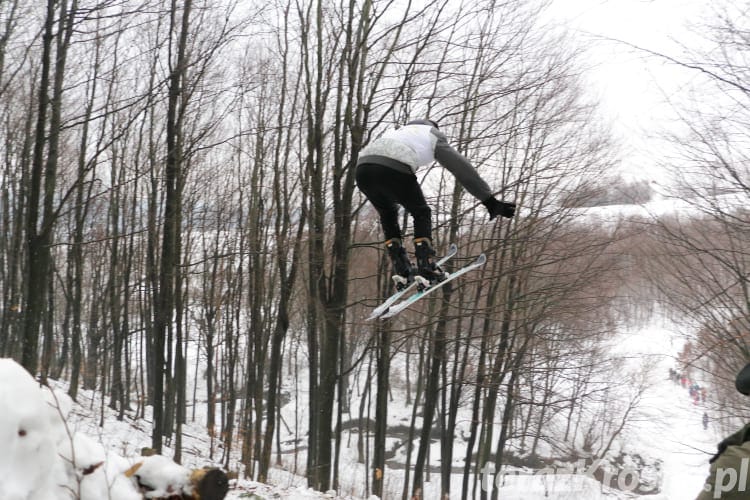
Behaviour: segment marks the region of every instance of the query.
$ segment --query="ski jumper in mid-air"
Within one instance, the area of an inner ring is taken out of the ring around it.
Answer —
[[[468,160],[451,146],[435,121],[425,119],[411,120],[402,127],[389,130],[362,149],[357,162],[356,181],[359,188],[377,210],[385,237],[385,244],[392,263],[397,287],[399,276],[404,284],[413,280],[415,272],[433,284],[443,280],[444,272],[434,264],[435,253],[432,243],[431,210],[426,201],[416,176],[417,169],[431,164],[435,161],[450,171],[460,184],[487,208],[491,220],[498,216],[512,218],[515,212],[515,204],[497,200],[486,182],[481,178]],[[398,218],[399,205],[403,206],[412,216],[414,225],[414,246],[417,265],[414,271],[403,244]]]

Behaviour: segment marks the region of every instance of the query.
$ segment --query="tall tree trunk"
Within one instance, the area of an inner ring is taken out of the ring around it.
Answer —
[[[110,250],[109,273],[107,288],[109,300],[109,307],[112,337],[112,366],[110,398],[110,408],[115,409],[123,394],[122,367],[123,362],[122,353],[124,345],[123,333],[121,329],[121,302],[122,276],[120,266],[120,224],[121,188],[117,174],[118,170],[117,166],[118,158],[117,150],[113,150],[113,160],[110,166],[112,193],[109,209],[109,230],[108,234]]]
[[[484,470],[485,466],[491,459],[491,449],[495,412],[501,384],[505,377],[507,368],[505,366],[512,340],[511,324],[513,319],[517,279],[515,275],[511,275],[508,282],[507,288],[504,292],[506,296],[505,307],[500,324],[500,339],[493,363],[487,378],[488,386],[488,393],[482,415],[482,433],[479,443],[478,470]],[[483,489],[481,495],[482,500],[486,498],[486,493]]]
[[[513,392],[517,374],[514,369],[510,374],[507,385],[507,390],[501,422],[501,427],[494,458],[498,470],[502,467],[504,450],[510,433],[510,426],[512,419],[512,414],[515,403]],[[498,497],[498,488],[493,487],[491,499],[496,500]]]
[[[5,234],[10,238],[7,245],[7,274],[2,284],[5,301],[3,309],[0,313],[2,320],[0,324],[0,355],[20,358],[17,346],[21,337],[24,323],[22,302],[25,298],[24,271],[24,263],[27,262],[26,245],[24,230],[26,226],[26,214],[29,209],[27,202],[29,183],[29,172],[31,163],[34,122],[33,102],[30,102],[25,114],[22,145],[16,174],[20,177],[15,189],[12,185],[8,186],[15,201],[12,210],[8,204],[10,197],[4,197],[5,204],[9,208],[3,207],[3,219],[6,230]],[[7,170],[3,183],[10,183],[14,176],[10,169],[13,163],[8,158],[6,162]],[[9,155],[12,150],[9,144],[6,148]],[[11,128],[12,124],[6,123],[5,128]]]
[[[372,494],[382,498],[384,491],[383,491],[385,472],[385,444],[387,431],[388,411],[388,398],[390,374],[390,360],[391,334],[389,324],[381,325],[378,334],[377,369],[377,388],[375,418],[375,425],[374,448],[372,468]]]
[[[54,345],[52,337],[53,293],[53,271],[51,247],[53,239],[53,234],[57,217],[56,198],[57,175],[59,159],[59,152],[60,134],[62,130],[62,119],[64,84],[67,56],[72,37],[77,9],[77,0],[73,0],[69,10],[66,1],[60,1],[60,17],[58,23],[58,33],[56,41],[55,62],[55,70],[51,105],[47,156],[44,174],[43,216],[40,233],[41,253],[42,260],[40,262],[47,280],[45,293],[49,299],[49,304],[46,316],[48,320],[43,351],[41,372],[43,380],[46,380],[54,355],[53,351]]]
[[[102,274],[105,272],[101,265],[97,265],[92,269],[91,292],[92,296],[90,306],[88,318],[87,335],[86,334],[87,346],[85,360],[85,368],[83,376],[83,388],[92,390],[97,388],[97,374],[101,352],[100,347],[103,335],[102,315],[104,304],[100,304],[101,301],[94,298],[105,292],[102,289]]]
[[[184,109],[180,109],[182,91],[187,63],[186,49],[189,26],[189,18],[192,0],[185,0],[182,9],[182,20],[177,48],[176,58],[170,68],[166,139],[167,151],[164,182],[165,188],[165,204],[157,308],[155,312],[154,343],[154,386],[152,447],[159,453],[162,449],[162,436],[168,431],[170,423],[164,418],[168,402],[165,398],[165,382],[170,375],[170,367],[166,366],[166,362],[171,356],[164,357],[167,351],[171,353],[171,347],[166,342],[173,330],[172,320],[175,310],[175,296],[176,274],[179,270],[179,241],[181,237],[179,223],[181,210],[179,187],[183,164],[182,153],[180,149],[182,132],[180,116],[184,113]],[[173,19],[177,14],[177,2],[173,0],[171,12]]]
[[[291,256],[288,252],[289,242],[287,236],[292,228],[291,218],[293,207],[287,183],[289,174],[287,169],[290,137],[286,140],[287,146],[282,145],[284,135],[279,133],[275,149],[276,153],[273,182],[274,200],[277,215],[275,223],[275,231],[277,242],[276,263],[279,275],[279,296],[277,317],[272,336],[268,378],[269,382],[266,405],[266,425],[259,465],[259,481],[264,482],[267,478],[271,457],[273,439],[278,409],[278,394],[283,362],[282,355],[283,342],[289,328],[289,317],[293,288],[298,275],[302,237],[307,220],[306,181],[303,182],[302,205],[296,232],[291,247]],[[286,94],[285,90],[286,86],[285,73],[283,79],[281,108],[283,112]],[[282,113],[279,113],[279,129],[282,129]]]
[[[430,370],[425,389],[425,400],[423,410],[423,425],[420,437],[420,441],[414,468],[414,476],[412,490],[412,496],[416,498],[424,498],[424,474],[432,429],[433,420],[440,391],[440,375],[445,358],[446,348],[446,330],[447,326],[446,311],[442,310],[438,317],[439,319],[435,329],[432,352],[432,358],[430,362]],[[447,297],[450,292],[446,291],[444,297],[446,301],[442,301],[441,310],[448,307]],[[444,288],[450,288],[449,284]]]
[[[186,399],[187,369],[184,351],[185,347],[184,321],[184,305],[186,291],[184,273],[179,272],[179,266],[175,273],[174,285],[175,295],[174,299],[175,321],[175,334],[173,390],[173,394],[170,399],[175,407],[173,412],[175,429],[174,454],[173,458],[175,462],[182,463],[183,440],[182,431],[186,413]],[[182,196],[184,184],[184,170],[182,168],[177,183],[178,206],[183,207]],[[175,243],[175,251],[177,262],[182,254],[182,237],[177,237]],[[183,225],[182,211],[177,212],[177,232]],[[182,110],[186,106],[183,100]],[[182,151],[181,144],[177,148]]]
[[[43,312],[44,290],[46,286],[48,243],[45,239],[45,230],[39,231],[39,212],[42,195],[42,183],[44,171],[44,154],[47,144],[47,134],[46,129],[49,100],[50,73],[52,61],[52,45],[54,38],[55,8],[56,0],[48,0],[47,5],[42,47],[41,67],[37,115],[26,218],[26,244],[27,272],[23,331],[22,364],[32,375],[37,373],[38,359],[39,325]]]
[[[89,126],[96,95],[101,45],[97,43],[95,57],[96,65],[83,122],[78,161],[78,179],[75,189],[75,203],[73,211],[73,239],[69,253],[67,267],[68,271],[67,286],[70,299],[66,308],[70,315],[70,334],[71,366],[68,395],[75,400],[77,396],[81,368],[83,360],[82,351],[82,327],[84,259],[83,254],[85,224],[91,202],[91,190],[94,182],[86,184],[86,174],[89,168],[87,164],[85,153],[89,135]]]

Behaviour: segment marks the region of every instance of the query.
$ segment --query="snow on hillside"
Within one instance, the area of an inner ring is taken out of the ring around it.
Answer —
[[[0,405],[7,410],[0,415],[0,430],[6,451],[0,458],[0,498],[7,500],[23,499],[70,498],[66,493],[56,496],[39,496],[40,491],[60,491],[59,484],[75,487],[82,484],[82,500],[101,498],[101,489],[107,485],[114,492],[113,499],[137,498],[119,474],[141,459],[139,450],[150,445],[150,424],[128,418],[119,422],[107,408],[101,409],[101,396],[83,391],[78,403],[73,403],[58,389],[54,398],[11,360],[0,360]],[[673,356],[679,351],[680,341],[674,332],[662,325],[656,324],[637,332],[623,333],[614,354],[628,356],[635,362],[652,360],[659,375],[645,395],[635,423],[624,433],[628,448],[661,461],[661,492],[647,496],[653,500],[678,500],[694,498],[700,489],[708,469],[707,462],[721,436],[703,428],[702,416],[705,409],[701,403],[695,404],[684,387],[669,379],[668,370],[675,366]],[[500,498],[531,500],[575,498],[581,500],[637,497],[627,492],[630,476],[617,477],[626,492],[604,488],[585,471],[550,470],[498,475],[487,471],[484,482],[500,484]],[[355,450],[345,448],[342,452],[342,486],[340,494],[315,492],[307,488],[304,478],[280,469],[272,471],[270,486],[244,480],[234,480],[227,498],[288,498],[297,499],[340,498],[361,498],[365,493],[361,481],[366,472],[363,465],[357,464]],[[212,459],[208,457],[209,443],[202,426],[189,424],[185,430],[184,463],[186,467],[219,466],[221,451]],[[399,491],[404,472],[393,466],[385,471],[393,494]],[[433,475],[425,490],[425,498],[439,498],[439,476]],[[393,402],[388,420],[398,421],[406,416],[401,404]],[[69,444],[72,435],[77,467],[73,469],[63,457],[70,456]],[[48,404],[56,399],[67,420],[67,427],[61,426],[58,409]],[[104,463],[95,474],[81,475],[83,469],[99,462]],[[460,492],[460,475],[456,473],[453,491]],[[304,454],[296,458],[300,471],[304,468]],[[22,441],[30,442],[33,436],[35,446],[25,446]],[[22,426],[25,432],[24,437],[16,433]],[[171,456],[171,450],[165,449],[165,456]],[[45,469],[55,473],[45,475]]]
[[[723,194],[710,198],[697,199],[679,198],[654,191],[651,201],[640,204],[607,205],[574,209],[574,213],[587,216],[593,221],[603,223],[609,223],[629,219],[638,218],[646,220],[653,219],[667,215],[683,217],[696,216],[717,209],[728,211],[746,208],[748,200],[747,193],[743,191]]]
[[[60,387],[42,387],[15,361],[0,357],[0,437],[4,450],[0,455],[0,500],[61,500],[65,499],[96,500],[137,500],[143,498],[136,481],[128,471],[134,472],[154,489],[147,494],[147,499],[179,493],[193,494],[189,482],[190,468],[200,468],[207,465],[217,466],[203,454],[209,446],[200,429],[191,428],[186,431],[186,458],[184,468],[165,456],[142,457],[139,450],[150,445],[150,427],[145,421],[118,421],[112,412],[99,406],[100,401],[85,391],[77,403],[72,401]],[[263,485],[249,481],[237,481],[226,498],[248,498],[252,493],[264,498],[336,498],[336,496],[314,492],[303,486],[282,485],[278,486]],[[135,472],[132,467],[138,463],[143,464]]]
[[[630,434],[632,448],[654,455],[662,460],[662,475],[661,494],[649,497],[654,500],[672,500],[696,498],[708,473],[708,460],[715,452],[717,443],[723,438],[714,431],[710,423],[706,431],[703,427],[703,412],[710,412],[702,402],[695,403],[687,388],[669,378],[669,369],[678,367],[674,358],[682,346],[679,334],[673,326],[656,323],[637,332],[625,333],[621,342],[620,352],[629,354],[633,360],[652,359],[657,365],[658,380],[646,394],[643,401],[639,420]]]
[[[623,332],[617,339],[612,355],[627,357],[632,364],[652,363],[655,379],[645,394],[633,422],[624,432],[623,440],[629,451],[657,460],[662,464],[658,473],[659,491],[646,495],[627,493],[638,472],[626,472],[612,479],[625,491],[604,488],[590,477],[586,470],[578,470],[572,475],[553,470],[517,476],[513,474],[507,476],[499,495],[504,500],[545,500],[551,498],[558,500],[570,499],[585,500],[638,498],[642,497],[651,500],[683,500],[695,498],[701,490],[708,471],[708,460],[716,450],[716,445],[723,437],[715,432],[710,423],[706,431],[703,427],[703,413],[711,411],[701,402],[696,403],[689,393],[689,389],[670,379],[670,369],[676,367],[675,357],[682,345],[679,333],[674,326],[656,320],[649,326],[634,332]]]

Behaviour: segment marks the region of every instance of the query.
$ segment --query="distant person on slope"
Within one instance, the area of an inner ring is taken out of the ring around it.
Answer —
[[[747,472],[750,467],[750,422],[741,429],[723,440],[719,443],[717,452],[710,460],[709,475],[702,490],[696,500],[720,499],[725,500],[747,500],[750,496],[750,476]],[[736,376],[735,385],[738,391],[745,395],[750,395],[750,362]]]
[[[515,204],[497,200],[488,185],[477,173],[469,161],[451,146],[435,121],[425,119],[411,120],[402,127],[390,130],[370,143],[361,151],[357,162],[356,181],[358,186],[378,212],[385,239],[385,245],[391,259],[397,288],[401,288],[413,280],[415,272],[403,245],[401,230],[398,221],[398,205],[403,206],[414,219],[414,241],[417,264],[416,272],[432,283],[440,282],[445,274],[434,264],[435,251],[432,244],[431,210],[426,201],[416,176],[417,169],[436,161],[451,172],[462,186],[486,207],[491,220],[498,216],[512,218],[515,212]]]

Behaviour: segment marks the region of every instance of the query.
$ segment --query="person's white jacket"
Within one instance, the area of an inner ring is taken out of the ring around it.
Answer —
[[[435,161],[452,173],[460,184],[471,194],[480,201],[485,201],[492,197],[492,193],[487,183],[481,178],[468,160],[450,145],[445,135],[428,120],[414,120],[399,128],[389,130],[362,149],[358,158],[357,164],[375,164],[389,167],[407,174],[415,174],[419,168],[430,164]]]

